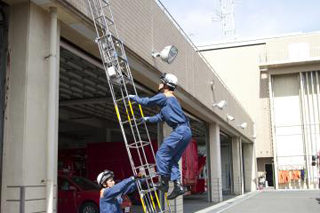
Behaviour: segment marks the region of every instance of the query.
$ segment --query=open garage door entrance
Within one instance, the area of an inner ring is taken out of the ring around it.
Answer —
[[[102,171],[106,169],[112,170],[115,174],[115,180],[121,180],[132,175],[132,172],[122,134],[118,122],[105,74],[99,61],[83,52],[65,41],[61,41],[60,58],[59,120],[58,181],[58,212],[62,213],[66,212],[70,213],[80,211],[85,208],[98,209],[99,191],[93,184],[88,184],[90,189],[95,190],[97,195],[85,195],[86,199],[77,199],[74,190],[86,193],[83,185],[90,181],[95,182],[97,175]],[[206,160],[207,152],[206,148],[207,144],[207,125],[203,122],[195,117],[187,113],[190,120],[193,138],[183,158],[182,163],[183,183],[187,185],[190,191],[190,196],[198,196],[205,202],[208,200],[207,195],[207,177]],[[132,204],[136,212],[144,211],[139,206],[140,200],[137,194],[133,194],[127,197],[122,208],[128,208]],[[148,124],[148,129],[155,152],[158,147],[158,133],[159,129],[156,124]],[[151,96],[155,93],[142,85],[136,82],[136,87],[140,96]],[[146,116],[154,115],[158,113],[158,108],[153,108],[147,107],[143,109]],[[151,154],[151,150],[146,150],[147,155]]]
[[[182,168],[184,184],[188,187],[189,191],[183,198],[183,204],[184,212],[195,212],[207,206],[209,201],[208,194],[208,176],[207,159],[208,153],[207,149],[208,145],[208,124],[199,119],[194,116],[187,114],[190,120],[190,124],[192,132],[192,139],[188,147],[183,156],[182,161]],[[189,166],[186,164],[190,164]]]
[[[61,41],[60,58],[59,121],[58,173],[58,212],[62,213],[66,212],[70,213],[90,209],[98,212],[99,200],[99,189],[94,183],[98,174],[106,169],[110,170],[114,172],[116,181],[132,176],[132,172],[128,156],[121,131],[118,122],[105,73],[99,61],[69,44],[65,41]],[[156,151],[157,145],[157,125],[148,125],[149,134]],[[131,203],[138,202],[139,198],[136,194],[132,194],[131,197],[124,197],[123,209],[129,210]],[[142,86],[137,85],[137,90],[140,95],[150,95],[151,92]],[[144,112],[146,116],[156,114],[158,108],[146,108]],[[82,194],[79,199],[80,192]]]
[[[223,200],[228,199],[229,196],[232,195],[233,179],[232,168],[232,138],[228,135],[221,131],[220,133],[221,153],[221,168],[222,184],[222,188]]]

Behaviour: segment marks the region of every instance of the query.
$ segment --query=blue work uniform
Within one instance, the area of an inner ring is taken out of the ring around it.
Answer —
[[[157,105],[161,108],[159,113],[147,119],[147,122],[154,123],[162,121],[165,121],[173,130],[170,135],[166,138],[164,140],[156,154],[156,161],[158,173],[163,176],[170,176],[171,181],[180,179],[180,174],[179,167],[178,163],[183,153],[191,139],[192,134],[190,128],[188,119],[183,112],[181,107],[177,99],[173,96],[166,97],[162,92],[150,98],[141,98],[135,95],[132,99],[138,103],[144,106],[152,106]]]
[[[133,192],[137,188],[134,177],[130,177],[130,178],[125,179],[111,188],[107,188],[100,192],[104,193],[100,195],[100,213],[122,213],[121,204],[123,202],[122,197],[122,195]]]

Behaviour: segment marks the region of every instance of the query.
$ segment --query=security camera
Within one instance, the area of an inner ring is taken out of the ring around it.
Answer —
[[[236,119],[232,116],[228,114],[227,113],[227,119],[230,121],[232,121]]]
[[[218,109],[223,110],[227,105],[227,101],[223,100],[219,102],[212,105],[213,107],[217,107]]]
[[[238,126],[243,129],[246,129],[247,127],[247,123],[245,122],[239,125]]]

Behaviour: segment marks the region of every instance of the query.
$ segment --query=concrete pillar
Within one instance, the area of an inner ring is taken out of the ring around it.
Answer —
[[[0,201],[1,199],[1,192],[2,184],[1,186],[2,178],[2,167],[3,163],[2,159],[3,147],[3,141],[4,119],[4,114],[1,112],[4,112],[5,106],[4,101],[5,103],[5,95],[6,87],[5,83],[6,73],[7,63],[6,65],[7,59],[7,33],[8,21],[7,23],[8,15],[8,7],[2,5],[0,9],[0,113],[0,165]]]
[[[210,181],[210,192],[209,190],[211,201],[214,202],[220,202],[223,200],[222,193],[222,189],[221,168],[221,158],[220,137],[220,128],[218,124],[210,124],[209,127],[209,144],[210,166],[210,175],[209,173]]]
[[[240,144],[241,142],[240,137],[233,137],[232,140],[232,151],[233,169],[233,187],[234,191],[233,191],[235,195],[240,195],[243,193],[242,188],[243,182],[243,178],[241,170],[241,153]]]
[[[244,194],[245,183],[244,180],[245,179],[244,174],[244,165],[243,150],[242,141],[240,137],[239,140],[240,144],[239,142],[240,156],[240,163],[241,179],[241,184],[242,182],[241,189],[241,194]]]
[[[257,186],[256,181],[257,181],[256,174],[256,162],[254,150],[254,144],[250,143],[244,143],[242,144],[243,148],[244,170],[245,192],[248,192],[255,191]]]
[[[47,213],[52,213],[56,211],[57,201],[56,196],[57,198],[57,166],[58,144],[58,131],[59,109],[59,74],[58,69],[59,53],[59,44],[58,27],[57,12],[57,8],[51,6],[50,11],[50,50],[49,54],[46,58],[49,60],[49,64],[48,99],[48,110],[47,117],[48,115],[47,126],[47,177],[46,181],[47,185],[47,193],[46,197],[47,203]]]
[[[27,1],[22,3],[15,4],[10,6],[9,29],[9,40],[10,62],[8,70],[8,86],[5,115],[3,173],[2,187],[1,212],[11,213],[22,212],[46,212],[46,183],[47,179],[48,121],[48,94],[49,90],[48,86],[50,81],[49,72],[49,61],[45,58],[49,55],[50,43],[50,14],[44,10]],[[53,184],[56,189],[56,177]],[[57,114],[55,118],[59,119]],[[52,144],[56,147],[58,144]],[[53,163],[57,164],[57,160]],[[55,164],[52,168],[56,168]]]

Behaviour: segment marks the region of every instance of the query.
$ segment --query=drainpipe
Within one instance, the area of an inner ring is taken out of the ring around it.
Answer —
[[[51,213],[56,212],[56,167],[57,161],[56,159],[58,138],[57,140],[58,132],[58,122],[57,124],[58,116],[58,81],[57,58],[57,8],[51,7],[50,10],[50,15],[51,19],[50,24],[50,54],[48,58],[49,60],[49,76],[48,107],[48,127],[47,134],[48,132],[47,145],[47,190],[47,213]]]
[[[253,158],[254,166],[253,164],[254,169],[254,173],[255,177],[254,175],[255,184],[256,188],[255,189],[257,190],[259,185],[258,176],[258,166],[256,154],[256,136],[257,138],[256,129],[256,125],[254,121],[253,123],[253,133],[252,137],[253,141]]]

